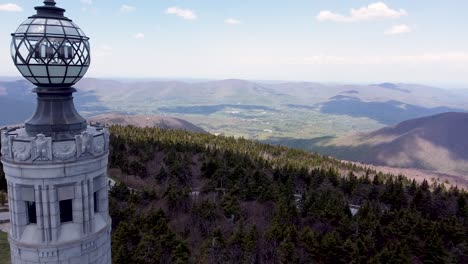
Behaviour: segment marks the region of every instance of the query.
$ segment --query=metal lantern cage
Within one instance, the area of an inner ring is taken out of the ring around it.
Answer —
[[[73,94],[77,90],[71,87],[80,80],[86,73],[91,63],[89,39],[80,28],[64,15],[66,10],[56,6],[56,2],[52,0],[44,0],[44,5],[35,7],[36,13],[21,24],[12,36],[11,53],[14,64],[26,79],[38,87],[33,90],[37,95],[37,107],[35,113],[25,124],[26,132],[32,136],[41,134],[59,139],[71,138],[87,129],[87,122],[77,111],[73,102]]]
[[[38,14],[29,18],[19,26],[15,33],[12,34],[11,52],[12,58],[16,66],[22,75],[32,83],[38,86],[57,87],[68,87],[73,85],[77,82],[84,76],[88,69],[90,64],[90,50],[89,39],[79,27],[69,19],[63,16],[64,10],[55,6],[55,1],[44,1],[45,6],[36,7]]]

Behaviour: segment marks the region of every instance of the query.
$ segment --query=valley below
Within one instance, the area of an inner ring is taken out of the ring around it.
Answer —
[[[463,185],[468,171],[464,163],[468,164],[468,157],[458,159],[451,154],[450,146],[439,144],[438,148],[428,147],[433,141],[448,135],[442,131],[438,137],[427,139],[417,155],[401,155],[406,150],[397,148],[387,155],[380,154],[380,161],[376,153],[385,149],[376,150],[377,138],[372,143],[365,139],[371,133],[397,125],[401,122],[448,112],[467,112],[468,93],[457,92],[433,87],[413,84],[394,84],[390,83],[359,85],[324,84],[308,82],[262,82],[239,80],[202,81],[152,80],[113,80],[88,78],[79,83],[76,104],[79,111],[87,118],[105,114],[91,121],[115,124],[187,129],[196,132],[205,131],[211,134],[251,139],[266,143],[288,146],[335,157],[344,160],[388,168],[400,168],[398,173],[421,175],[428,179],[448,180]],[[0,120],[0,126],[21,123],[29,117],[35,106],[35,95],[29,92],[33,87],[25,81],[0,80],[0,111],[12,113]],[[423,157],[430,157],[433,151],[438,151],[435,160],[429,161]],[[460,135],[456,140],[464,146],[468,140]],[[124,114],[132,116],[123,120],[111,116]],[[456,122],[449,130],[456,130]],[[415,162],[415,156],[424,156]],[[444,159],[436,159],[443,154]]]

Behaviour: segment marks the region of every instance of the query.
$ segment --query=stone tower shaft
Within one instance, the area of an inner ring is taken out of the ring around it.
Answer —
[[[8,185],[8,194],[11,217],[11,227],[10,240],[13,263],[73,263],[111,263],[110,244],[111,220],[108,213],[108,200],[107,165],[109,145],[109,136],[108,129],[100,126],[89,126],[86,131],[68,140],[57,140],[40,134],[34,137],[29,136],[23,128],[2,132],[2,161]]]
[[[12,36],[12,58],[20,73],[29,81],[38,87],[33,90],[37,95],[37,108],[31,119],[26,122],[25,127],[1,130],[1,159],[7,180],[11,227],[9,238],[13,264],[37,264],[41,263],[56,264],[85,264],[90,263],[111,264],[111,220],[109,214],[107,168],[109,152],[109,129],[99,125],[88,125],[75,108],[72,95],[76,91],[72,86],[84,76],[91,64],[89,39],[79,27],[70,19],[64,16],[65,10],[56,6],[56,2],[52,0],[45,0],[43,6],[34,7],[37,13],[21,24]]]

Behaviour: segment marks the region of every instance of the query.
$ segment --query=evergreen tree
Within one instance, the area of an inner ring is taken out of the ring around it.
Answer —
[[[447,263],[448,261],[448,254],[445,249],[443,245],[443,243],[439,235],[438,235],[434,229],[429,238],[426,242],[426,245],[424,249],[424,255],[423,257],[424,263],[433,264],[443,263]]]

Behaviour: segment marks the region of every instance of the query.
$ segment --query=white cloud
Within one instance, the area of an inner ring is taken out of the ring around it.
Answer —
[[[332,12],[328,10],[321,11],[317,16],[317,20],[322,21],[344,22],[348,22],[369,21],[373,20],[394,19],[399,18],[408,14],[406,10],[402,9],[396,10],[391,8],[382,2],[377,2],[361,8],[355,9],[351,9],[349,15],[344,15]]]
[[[226,23],[224,24],[233,25],[240,24],[241,22],[240,20],[232,18],[229,18],[224,21]]]
[[[396,25],[386,31],[385,34],[390,35],[395,35],[408,33],[412,32],[412,28],[407,25],[403,24],[399,24],[401,25]]]
[[[191,10],[187,9],[183,9],[178,7],[171,7],[166,10],[167,15],[168,14],[171,14],[176,15],[185,19],[189,20],[193,20],[197,18],[197,16],[195,12]]]
[[[22,12],[23,10],[23,8],[16,4],[9,3],[5,4],[0,4],[0,11],[11,12]]]
[[[123,4],[120,8],[120,11],[123,13],[128,13],[136,10],[136,7],[124,4],[124,6]]]
[[[134,34],[134,38],[137,39],[144,39],[145,38],[145,34],[143,33],[137,33],[135,36]]]

